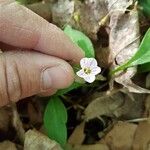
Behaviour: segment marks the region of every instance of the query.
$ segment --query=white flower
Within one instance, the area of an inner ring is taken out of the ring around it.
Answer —
[[[97,66],[97,62],[95,58],[82,58],[80,62],[80,65],[82,69],[76,73],[78,76],[82,78],[89,83],[91,83],[95,80],[95,76],[101,72],[101,68]]]

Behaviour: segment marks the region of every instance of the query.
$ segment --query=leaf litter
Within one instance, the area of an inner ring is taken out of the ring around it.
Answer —
[[[70,92],[63,96],[60,96],[67,108],[68,112],[68,120],[67,124],[68,136],[68,141],[65,148],[69,150],[142,150],[150,150],[150,100],[149,93],[150,83],[149,74],[143,74],[142,81],[145,82],[141,85],[134,79],[138,72],[137,67],[129,68],[110,78],[109,71],[128,61],[138,50],[141,37],[144,37],[141,31],[146,29],[139,23],[143,21],[139,14],[140,11],[137,2],[130,0],[60,0],[56,1],[52,0],[40,0],[31,4],[27,2],[26,6],[47,20],[57,25],[62,28],[67,25],[71,25],[75,29],[79,30],[86,34],[92,41],[96,52],[96,57],[102,70],[102,74],[108,77],[108,81],[97,81],[91,86],[81,87]],[[13,150],[19,149],[32,150],[62,150],[61,146],[55,141],[49,138],[43,126],[43,122],[42,120],[45,107],[49,97],[43,98],[37,96],[35,97],[26,98],[31,101],[21,100],[14,108],[14,104],[4,108],[0,108],[0,149]],[[143,20],[148,24],[150,23],[146,20]]]

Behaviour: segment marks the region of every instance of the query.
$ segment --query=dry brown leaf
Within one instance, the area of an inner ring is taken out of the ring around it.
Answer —
[[[150,73],[148,73],[148,75],[146,77],[146,88],[150,88]]]
[[[100,26],[99,27],[99,22],[108,12],[107,13],[107,8],[106,1],[104,0],[86,0],[83,2],[77,1],[61,0],[57,2],[56,2],[54,6],[52,6],[52,14],[53,22],[62,27],[66,24],[69,24],[78,29],[82,31],[94,40],[97,40],[97,34],[99,30]]]
[[[98,117],[102,115],[110,116],[114,116],[115,115],[114,113],[117,109],[118,108],[122,105],[124,101],[124,97],[122,93],[120,91],[119,93],[113,94],[108,94],[106,93],[104,97],[99,97],[94,100],[89,104],[85,110],[85,118],[88,120],[93,118]]]
[[[74,9],[75,5],[74,7],[75,2],[74,1],[64,0],[60,0],[54,4],[52,8],[52,16],[53,22],[57,24],[61,27],[62,27],[66,24],[70,23],[72,18],[72,16],[74,12]]]
[[[109,150],[108,146],[103,144],[95,144],[91,145],[75,145],[72,150]]]
[[[110,60],[110,51],[108,47],[104,47],[106,48],[97,48],[96,51],[96,58],[98,62],[98,63],[101,67],[108,68],[111,66],[112,60]]]
[[[148,89],[143,88],[134,83],[129,79],[125,80],[124,78],[123,80],[120,81],[122,82],[118,81],[123,85],[126,89],[124,90],[130,92],[135,93],[150,93],[150,90]],[[116,80],[117,82],[118,80],[117,78]],[[124,77],[123,75],[122,77]]]
[[[133,144],[133,148],[131,149],[136,150],[150,150],[150,123],[146,122],[141,122],[137,128],[136,131],[134,138]]]
[[[113,6],[110,10],[111,11],[110,18],[110,43],[109,45],[112,57],[114,61],[113,62],[113,66],[115,67],[126,62],[128,60],[135,54],[138,49],[139,45],[139,36],[140,38],[139,29],[139,25],[138,12],[136,8],[135,8],[127,13],[125,13],[126,8],[132,4],[133,4],[133,1],[132,0],[130,1],[126,0],[120,1],[118,0]],[[149,93],[150,91],[141,88],[132,83],[131,78],[135,75],[136,71],[136,68],[130,68],[123,74],[118,77],[115,78],[115,81],[121,84],[127,88],[130,92],[145,93]],[[113,2],[112,1],[108,1],[112,3],[108,5],[112,5]]]
[[[34,3],[26,6],[27,7],[33,11],[37,14],[44,18],[45,19],[49,21],[51,21],[52,18],[50,8],[50,3],[46,4],[48,3],[39,2],[38,3]]]
[[[139,46],[139,26],[138,13],[136,9],[132,10],[128,13],[125,13],[126,8],[132,3],[128,3],[128,0],[117,0],[117,2],[111,7],[109,11],[111,11],[110,18],[110,41],[109,46],[113,57],[116,62],[114,62],[114,65],[118,65],[123,63],[125,62],[133,56],[137,50]],[[112,5],[112,1],[110,0],[109,1],[110,5]]]
[[[125,94],[124,102],[122,106],[117,109],[114,113],[115,113],[115,116],[119,117],[121,119],[125,120],[129,120],[137,118],[141,118],[143,114],[144,103],[146,96],[145,94],[136,94],[128,93],[132,95],[129,95]]]
[[[17,149],[14,143],[13,143],[9,141],[3,141],[5,142],[1,142],[0,145],[0,150],[17,150]]]
[[[99,30],[100,26],[99,24],[100,20],[101,20],[106,16],[108,12],[107,11],[107,4],[105,0],[85,0],[85,2],[81,5],[80,10],[80,20],[79,22],[81,30],[87,34],[88,36],[94,40],[97,40],[97,34]]]
[[[145,116],[145,117],[149,117],[150,119],[150,95],[148,95],[145,101],[145,114],[144,112]]]
[[[84,127],[85,123],[83,121],[81,124],[77,126],[69,138],[68,141],[69,144],[74,145],[78,144],[78,145],[82,144],[83,141],[85,137],[84,131]]]
[[[100,143],[108,145],[108,147],[112,150],[131,150],[132,145],[134,137],[135,132],[137,128],[137,125],[129,123],[122,122],[118,122],[118,123],[114,125],[113,129],[100,141]]]
[[[6,108],[0,108],[0,130],[5,132],[8,131],[9,125],[11,120],[10,116],[9,112],[10,113]]]
[[[25,133],[25,137],[24,150],[62,150],[62,149],[59,144],[54,141],[50,139],[46,136],[39,132],[35,130],[30,130]]]
[[[28,115],[30,120],[30,124],[31,123],[34,125],[40,123],[42,123],[43,119],[42,117],[42,113],[41,109],[39,105],[40,105],[37,100],[35,104],[35,102],[29,102],[28,105],[27,110],[28,108]]]

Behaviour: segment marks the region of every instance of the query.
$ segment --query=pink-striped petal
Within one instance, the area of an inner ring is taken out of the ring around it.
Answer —
[[[84,80],[89,83],[90,83],[94,82],[95,78],[95,76],[93,75],[89,75],[85,77],[84,76]]]
[[[86,68],[88,65],[88,59],[90,58],[83,58],[80,60],[80,64],[81,68]]]
[[[94,75],[96,75],[100,73],[101,72],[101,68],[97,66],[98,67],[93,67],[91,70],[91,74]]]
[[[98,64],[97,65],[97,60],[94,58],[88,58],[88,64],[87,65],[89,66],[86,66],[92,68],[97,66]]]
[[[76,72],[76,73],[79,77],[83,78],[87,76],[82,68],[80,71]]]

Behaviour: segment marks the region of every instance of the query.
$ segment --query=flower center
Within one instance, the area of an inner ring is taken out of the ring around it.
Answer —
[[[91,73],[91,69],[89,68],[84,68],[85,75],[86,74],[90,74]]]

